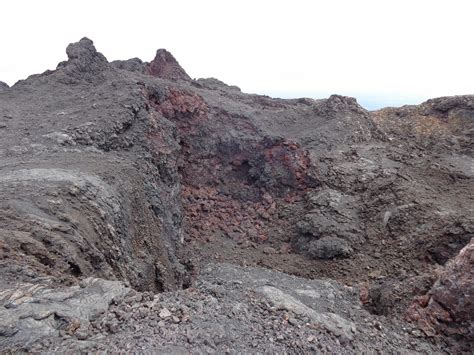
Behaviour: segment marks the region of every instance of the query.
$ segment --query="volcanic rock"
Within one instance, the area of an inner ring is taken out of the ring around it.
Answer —
[[[474,238],[468,245],[463,248],[457,256],[446,265],[439,278],[427,294],[418,298],[409,309],[407,312],[407,317],[416,322],[427,335],[434,336],[437,332],[441,332],[451,335],[464,336],[469,341],[474,341],[474,330],[472,326],[474,310]]]
[[[321,259],[332,259],[336,257],[348,257],[352,251],[352,249],[348,243],[348,242],[343,239],[336,237],[325,237],[309,242],[307,248],[307,252],[310,256]]]
[[[86,82],[94,83],[104,79],[103,72],[109,68],[108,62],[105,56],[97,51],[94,46],[92,41],[84,36],[79,42],[70,44],[66,49],[66,52],[68,56],[68,61],[59,64],[57,69],[64,71],[67,76],[74,79],[88,81]]]
[[[155,58],[147,65],[145,71],[150,75],[165,79],[172,80],[192,80],[180,65],[171,53],[164,49],[157,50]]]
[[[4,348],[7,346],[12,348],[44,338],[58,336],[61,330],[71,334],[77,334],[79,339],[86,337],[87,332],[90,322],[108,310],[109,304],[113,301],[118,303],[130,290],[121,283],[116,281],[109,281],[91,278],[87,278],[82,281],[80,285],[61,289],[46,288],[35,284],[24,284],[13,292],[3,292],[0,297],[1,310],[0,317],[2,324],[0,329],[1,339],[0,345]]]
[[[443,97],[429,100],[418,106],[405,106],[398,108],[387,108],[379,110],[373,113],[373,116],[378,125],[384,129],[392,138],[401,139],[409,137],[428,149],[436,151],[441,151],[447,148],[453,151],[457,151],[468,155],[472,155],[474,138],[474,96],[454,96],[452,97]]]
[[[8,84],[4,83],[5,82],[0,81],[0,92],[3,91],[4,91],[9,88]]]
[[[467,262],[468,246],[455,261],[451,261],[473,237],[472,144],[473,96],[433,99],[421,105],[368,112],[352,98],[334,95],[327,99],[280,99],[242,93],[238,88],[213,79],[191,80],[170,53],[160,49],[151,64],[136,58],[108,63],[87,38],[67,47],[68,61],[59,64],[56,70],[31,76],[0,92],[0,297],[5,297],[0,317],[0,350],[6,352],[142,351],[147,352],[318,352],[355,353],[371,350],[432,353],[450,351],[446,344],[456,343],[469,350],[470,292],[472,266]],[[422,321],[411,325],[401,318],[414,298],[431,290],[414,313]],[[443,339],[433,344],[424,340],[416,325]],[[446,265],[445,272],[434,286],[436,271]],[[172,315],[160,320],[160,311],[167,309]]]
[[[2,96],[0,106],[7,116],[12,117],[2,135],[1,159],[28,159],[21,168],[3,169],[1,176],[1,197],[0,210],[3,217],[0,229],[1,240],[10,247],[1,249],[2,275],[8,279],[30,281],[43,275],[51,275],[64,281],[91,276],[127,280],[137,289],[165,290],[178,288],[182,282],[182,267],[175,254],[182,233],[177,170],[174,158],[166,158],[180,147],[170,130],[159,134],[169,142],[164,152],[152,149],[152,137],[157,130],[156,116],[147,109],[147,99],[133,81],[120,76],[110,68],[104,56],[97,52],[90,40],[85,38],[67,47],[69,61],[59,65],[57,70],[19,82]],[[25,259],[28,264],[29,273],[21,273]],[[16,137],[19,132],[26,132],[21,144]],[[22,101],[25,100],[36,109],[31,111]],[[37,119],[38,112],[44,120]]]
[[[144,72],[146,63],[144,63],[141,59],[137,58],[131,58],[133,59],[125,60],[117,60],[110,63],[110,64],[116,68],[133,72]]]

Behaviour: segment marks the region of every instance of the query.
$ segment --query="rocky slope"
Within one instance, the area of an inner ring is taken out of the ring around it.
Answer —
[[[159,49],[150,64],[137,58],[109,63],[86,38],[67,46],[68,61],[60,63],[56,70],[33,76],[12,86],[0,85],[0,269],[0,292],[1,308],[0,347],[5,351],[128,349],[171,352],[359,352],[368,349],[432,352],[454,349],[468,351],[472,335],[472,248],[467,245],[473,236],[473,174],[472,137],[474,117],[474,96],[433,99],[421,105],[367,112],[354,99],[336,95],[324,100],[300,99],[286,100],[246,94],[213,78],[192,80],[169,52]]]

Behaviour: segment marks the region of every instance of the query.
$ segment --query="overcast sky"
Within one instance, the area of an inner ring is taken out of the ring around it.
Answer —
[[[229,84],[237,85],[244,91],[283,97],[305,97],[319,98],[338,93],[357,97],[362,104],[369,108],[420,102],[430,97],[474,93],[474,0],[380,0],[272,1],[150,0],[111,1],[87,0],[76,1],[54,0],[5,0],[0,3],[0,36],[1,40],[0,79],[11,85],[31,74],[55,68],[58,63],[66,58],[65,47],[85,36],[93,40],[98,50],[110,60],[137,57],[150,62],[157,48],[166,48],[174,55],[191,77],[215,77]]]

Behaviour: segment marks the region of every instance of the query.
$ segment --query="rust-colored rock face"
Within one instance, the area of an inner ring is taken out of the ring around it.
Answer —
[[[261,243],[267,241],[270,227],[289,222],[278,218],[277,207],[302,199],[305,192],[310,188],[319,185],[309,156],[309,152],[296,143],[281,138],[269,137],[259,132],[254,123],[235,120],[224,110],[213,111],[198,94],[183,89],[171,88],[164,94],[150,92],[150,102],[156,111],[175,124],[181,147],[180,168],[182,187],[182,199],[185,216],[184,223],[188,240],[203,241],[218,237],[231,239],[239,243]]]
[[[145,70],[149,74],[153,76],[165,79],[172,80],[190,80],[190,78],[171,53],[164,49],[159,49],[156,53],[156,55],[152,62],[149,63]]]
[[[207,105],[199,95],[181,90],[177,89],[170,89],[170,90],[164,101],[160,103],[159,110],[167,119],[176,120],[182,120],[191,119],[187,123],[189,124],[193,121],[205,118],[208,111]]]
[[[462,249],[456,258],[449,262],[437,281],[428,294],[417,298],[411,307],[407,310],[407,318],[416,322],[423,331],[428,335],[434,335],[440,332],[450,335],[459,335],[464,336],[469,340],[474,340],[474,333],[472,327],[472,323],[474,320],[474,238],[469,244]]]

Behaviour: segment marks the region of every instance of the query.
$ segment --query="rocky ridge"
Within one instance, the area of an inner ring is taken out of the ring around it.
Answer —
[[[146,63],[137,58],[109,63],[86,38],[67,47],[68,60],[59,64],[56,70],[33,76],[10,87],[0,86],[1,165],[0,212],[0,297],[2,301],[0,345],[4,351],[124,349],[172,352],[283,352],[306,351],[348,353],[373,349],[397,351],[443,352],[448,347],[467,351],[472,335],[470,301],[472,294],[472,249],[467,245],[473,236],[472,143],[474,96],[432,99],[421,105],[367,112],[354,99],[337,95],[324,100],[300,99],[285,100],[246,94],[213,78],[192,80],[169,52],[159,49],[153,62]]]

